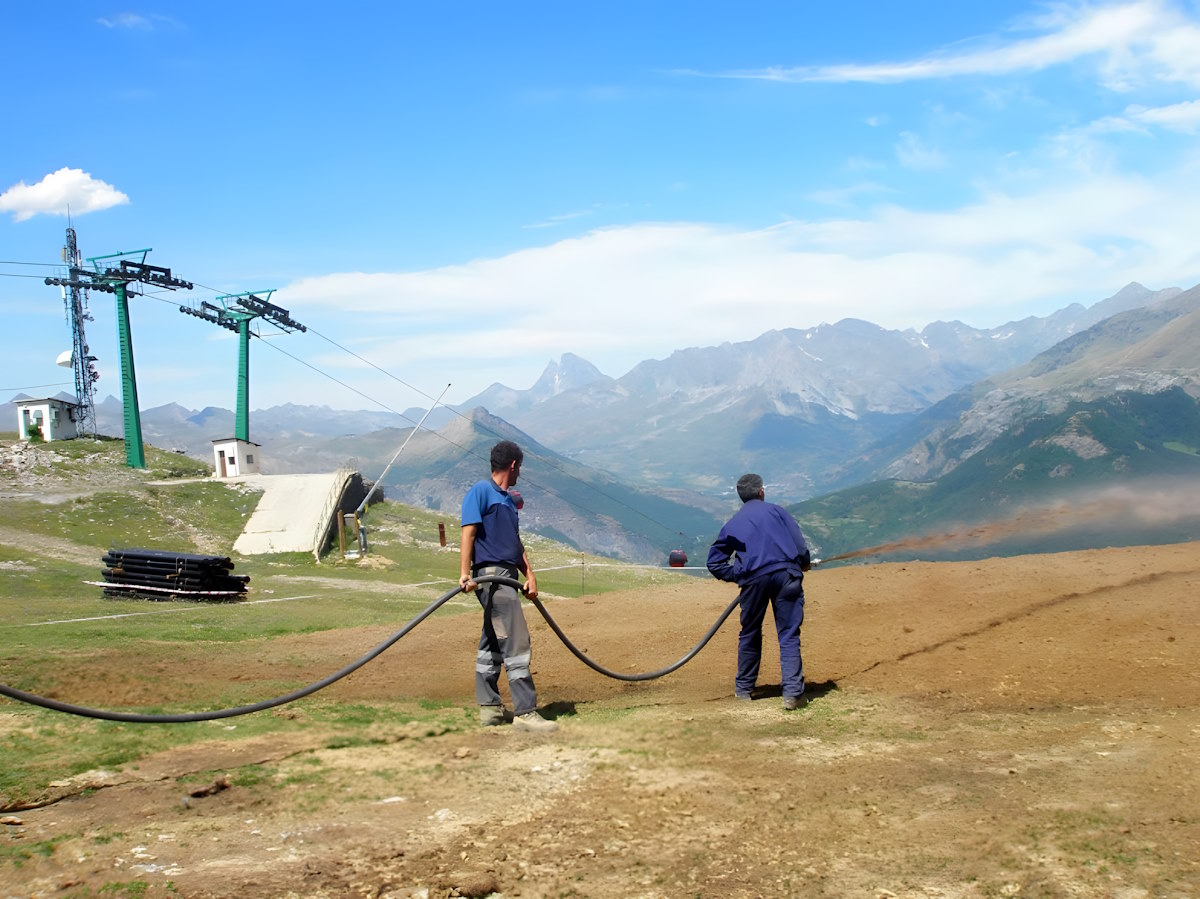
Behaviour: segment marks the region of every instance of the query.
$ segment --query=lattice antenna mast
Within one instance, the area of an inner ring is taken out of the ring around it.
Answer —
[[[273,289],[268,291],[252,292],[216,297],[219,306],[212,303],[202,302],[196,307],[180,306],[180,311],[212,322],[239,335],[239,360],[237,390],[237,406],[234,438],[249,443],[249,338],[252,334],[258,338],[262,335],[251,331],[249,322],[260,318],[274,325],[285,332],[306,331],[306,327],[293,320],[288,311],[269,302],[270,296],[274,293]]]
[[[192,289],[192,283],[173,277],[170,269],[146,264],[145,260],[150,248],[87,258],[94,270],[73,269],[69,278],[47,278],[44,283],[89,291],[100,291],[114,294],[116,299],[118,338],[121,362],[124,432],[127,466],[133,468],[146,468],[138,401],[127,295],[140,292],[129,287],[132,283],[173,290],[179,288]],[[141,257],[137,261],[126,257]]]
[[[65,309],[72,331],[72,363],[78,414],[77,424],[79,433],[96,436],[98,432],[95,414],[95,384],[100,376],[95,366],[96,358],[90,354],[85,331],[85,322],[95,321],[88,309],[88,297],[85,289],[77,286],[61,286]],[[66,231],[66,243],[62,250],[62,260],[68,267],[68,278],[70,282],[81,283],[82,260],[78,249],[76,231],[69,225]]]

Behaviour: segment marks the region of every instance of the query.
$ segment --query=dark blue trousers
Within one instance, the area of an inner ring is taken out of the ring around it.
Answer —
[[[734,689],[739,693],[749,693],[756,683],[760,668],[762,644],[762,628],[768,604],[772,605],[780,650],[782,695],[786,697],[802,695],[805,688],[801,651],[800,631],[804,615],[804,598],[801,579],[787,571],[779,571],[742,586],[740,597],[741,612],[740,616],[741,628],[738,647],[738,666]]]

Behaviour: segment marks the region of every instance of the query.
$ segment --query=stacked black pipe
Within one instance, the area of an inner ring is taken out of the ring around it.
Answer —
[[[142,549],[113,549],[104,554],[102,560],[108,567],[101,572],[105,582],[105,595],[137,595],[155,599],[185,599],[227,601],[239,598],[246,593],[249,577],[230,574],[235,564],[227,557]]]

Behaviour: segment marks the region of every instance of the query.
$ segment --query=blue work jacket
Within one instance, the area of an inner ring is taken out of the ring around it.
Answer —
[[[706,567],[718,579],[744,585],[764,576],[783,570],[789,570],[799,578],[811,562],[810,552],[799,526],[789,513],[780,506],[757,498],[744,503],[740,510],[725,524],[709,550]]]

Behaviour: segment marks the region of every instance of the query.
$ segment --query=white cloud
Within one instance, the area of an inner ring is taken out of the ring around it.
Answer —
[[[1005,41],[992,37],[960,52],[943,51],[907,61],[813,67],[773,67],[754,71],[727,73],[717,77],[746,78],[791,82],[847,82],[892,83],[973,75],[996,76],[1038,71],[1093,56],[1097,58],[1103,80],[1112,89],[1123,90],[1152,79],[1200,86],[1200,29],[1169,0],[1139,0],[1135,2],[1099,4],[1079,3],[1054,7],[1049,14],[1017,24],[1020,29],[1047,32],[1023,39]]]
[[[139,14],[131,13],[122,13],[109,17],[102,17],[97,20],[103,26],[109,28],[122,28],[138,30],[150,30],[153,26],[149,19]]]
[[[120,13],[113,16],[101,17],[96,21],[105,28],[114,29],[123,29],[133,31],[153,31],[162,26],[176,29],[180,27],[179,22],[166,15],[154,14],[148,16],[135,13]]]
[[[831,206],[849,206],[854,203],[861,202],[863,197],[874,194],[891,193],[892,189],[871,181],[864,181],[842,188],[830,188],[820,189],[809,193],[807,198],[815,202]]]
[[[61,215],[79,215],[130,203],[129,197],[111,185],[97,179],[79,169],[63,168],[46,176],[33,186],[21,181],[0,195],[0,212],[11,212],[16,222],[27,220],[38,214]]]
[[[524,226],[530,229],[538,229],[542,228],[555,227],[572,220],[592,215],[595,211],[595,207],[590,209],[577,211],[551,216],[545,220]]]
[[[1134,106],[1127,109],[1125,113],[1127,118],[1133,121],[1147,125],[1158,126],[1169,130],[1194,133],[1200,125],[1200,100],[1179,103],[1164,107],[1148,108]]]
[[[362,352],[373,360],[401,360],[405,370],[446,371],[447,365],[460,366],[468,381],[477,367],[514,387],[529,387],[549,358],[572,351],[618,376],[643,359],[663,357],[678,348],[752,339],[767,329],[809,326],[846,317],[863,318],[886,327],[921,327],[938,318],[959,318],[977,326],[1001,325],[1015,310],[1051,311],[1076,298],[1095,303],[1133,280],[1164,279],[1146,286],[1190,286],[1197,262],[1186,219],[1200,192],[1178,176],[1160,185],[1142,179],[1112,176],[1083,180],[1028,195],[988,194],[972,205],[936,214],[883,205],[867,218],[821,221],[791,221],[762,230],[744,231],[692,223],[664,222],[609,228],[501,257],[409,273],[345,273],[303,280],[282,289],[279,296],[301,322],[327,308],[343,320],[357,319],[378,342]]]

